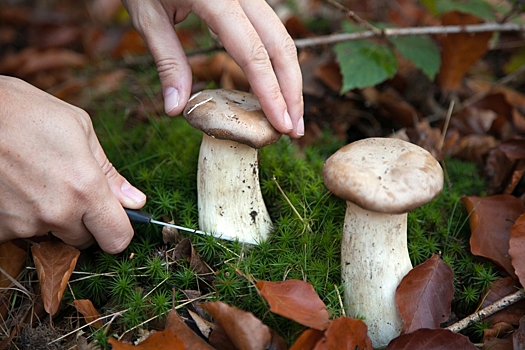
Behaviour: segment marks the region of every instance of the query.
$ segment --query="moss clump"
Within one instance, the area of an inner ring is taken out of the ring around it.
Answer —
[[[342,315],[340,301],[340,243],[346,203],[328,192],[324,185],[321,171],[324,160],[344,144],[326,131],[321,140],[300,152],[286,137],[260,151],[260,178],[263,195],[276,229],[269,240],[254,248],[235,242],[222,241],[206,236],[192,235],[191,240],[198,255],[216,272],[214,281],[203,280],[184,262],[169,263],[166,259],[168,247],[163,247],[160,228],[151,226],[136,226],[136,237],[124,253],[114,256],[101,252],[83,264],[83,269],[92,276],[70,284],[74,290],[83,291],[83,296],[114,311],[128,309],[118,321],[124,329],[131,329],[167,311],[172,303],[184,298],[180,290],[198,289],[210,299],[222,301],[253,313],[291,342],[302,329],[299,325],[268,312],[268,307],[256,291],[253,281],[258,279],[276,281],[287,279],[301,279],[311,283],[334,317]],[[147,209],[155,218],[172,220],[181,225],[197,229],[196,169],[201,135],[181,118],[160,117],[129,127],[121,106],[134,103],[131,94],[123,92],[100,103],[94,122],[100,139],[109,158],[120,172],[148,195]],[[454,309],[458,316],[467,314],[474,309],[479,296],[497,275],[491,265],[471,256],[468,243],[469,233],[467,214],[459,200],[462,195],[482,195],[485,185],[473,165],[447,158],[446,163],[451,185],[447,185],[439,198],[409,214],[408,226],[410,256],[415,266],[437,252],[452,267],[456,275]]]

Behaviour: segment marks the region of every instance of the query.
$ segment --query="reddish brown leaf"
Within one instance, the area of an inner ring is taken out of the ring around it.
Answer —
[[[289,280],[281,282],[270,282],[259,280],[256,285],[263,297],[267,300],[270,305],[270,311],[299,323],[308,327],[320,330],[326,329],[330,323],[326,307],[313,288],[312,284],[299,280]]]
[[[77,261],[80,254],[79,250],[74,247],[61,242],[43,242],[38,245],[33,245],[31,249],[41,288],[45,309],[51,316],[55,314],[58,308],[68,281],[75,267]]]
[[[472,65],[485,55],[488,49],[488,43],[492,36],[492,32],[470,34],[472,33],[463,33],[442,35],[438,37],[442,47],[441,56],[441,67],[437,79],[440,86],[446,90],[451,90],[456,88],[460,85],[461,81]],[[442,25],[448,25],[477,24],[481,22],[476,16],[455,11],[444,14],[442,18]]]
[[[513,348],[512,339],[489,338],[484,340],[482,349],[485,350],[511,350],[520,349],[518,348]]]
[[[511,234],[509,244],[509,253],[511,257],[512,266],[514,267],[516,275],[517,275],[522,286],[525,286],[525,214],[519,217],[511,228]]]
[[[342,317],[332,321],[329,327],[325,331],[325,336],[318,342],[314,348],[314,350],[324,350],[335,349],[342,350],[346,349],[350,350],[361,349],[372,349],[372,344],[370,339],[367,334],[367,326],[363,321],[346,317]]]
[[[71,303],[76,309],[80,313],[84,316],[85,321],[88,323],[92,322],[100,318],[100,315],[92,303],[90,299],[77,299]],[[99,320],[91,324],[94,328],[99,328],[103,326],[102,320]]]
[[[0,243],[0,268],[13,279],[17,279],[18,275],[24,270],[27,255],[26,251],[18,247],[11,241]],[[10,290],[3,290],[12,284],[11,280],[2,273],[0,273],[0,290],[4,291],[0,294],[1,305],[0,303],[0,314],[5,321],[8,309],[7,308]]]
[[[413,350],[417,349],[434,350],[475,350],[477,349],[466,336],[444,329],[419,329],[414,332],[402,335],[392,340],[387,346],[386,350]]]
[[[301,334],[301,335],[295,342],[289,350],[309,350],[313,349],[316,345],[324,336],[324,331],[320,331],[315,329],[308,329]]]
[[[210,313],[215,319],[216,323],[220,325],[232,342],[237,348],[245,350],[256,349],[265,349],[271,340],[271,336],[269,328],[265,325],[251,313],[246,312],[218,301],[216,302],[210,302],[202,304],[202,307]]]
[[[493,282],[487,294],[482,296],[482,302],[480,308],[484,308],[517,291],[519,287],[517,281],[510,277],[504,277]],[[502,322],[507,322],[517,326],[521,318],[525,313],[525,300],[521,300],[516,303],[511,305],[496,313],[484,319],[484,321],[492,325]]]
[[[217,350],[239,350],[233,343],[224,329],[220,324],[216,324],[208,339],[209,343]]]
[[[156,332],[151,335],[146,339],[137,345],[125,344],[111,337],[108,342],[113,346],[113,350],[186,350],[187,348],[182,340],[169,329],[165,329],[164,331]]]
[[[125,32],[120,39],[119,43],[117,45],[111,52],[111,56],[116,59],[121,58],[127,55],[139,54],[147,52],[147,47],[144,41],[139,33],[135,29],[130,29]]]
[[[184,343],[186,347],[197,350],[201,350],[214,349],[209,345],[183,322],[180,317],[173,308],[168,315],[165,328],[170,330],[180,338]]]
[[[511,261],[509,253],[509,243],[511,232],[511,228],[519,216],[525,212],[525,206],[522,201],[515,197],[510,195],[496,195],[482,198],[480,197],[462,197],[462,201],[470,215],[469,221],[472,234],[470,240],[471,250],[474,255],[482,256],[491,260],[498,265],[502,267],[512,276],[516,277]]]
[[[439,328],[440,324],[448,319],[451,311],[451,304],[454,294],[453,278],[454,278],[452,269],[438,257],[435,253],[430,259],[412,269],[402,280],[396,291],[396,301],[401,315],[404,322],[402,333],[409,333],[421,328]]]
[[[513,349],[525,349],[525,316],[520,319],[519,326],[518,330],[513,334],[512,339],[513,345]]]

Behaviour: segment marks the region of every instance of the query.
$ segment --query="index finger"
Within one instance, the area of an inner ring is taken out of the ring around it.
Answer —
[[[297,136],[297,124],[302,114],[302,96],[300,92],[302,88],[298,63],[294,62],[294,56],[296,61],[295,47],[291,50],[290,39],[282,24],[268,5],[263,0],[250,4],[250,14],[257,14],[258,19],[257,26],[267,28],[257,30],[238,1],[226,0],[218,2],[213,2],[203,1],[194,7],[194,11],[220,38],[225,48],[246,74],[252,88],[259,100],[268,119],[277,130],[283,133],[288,133],[292,136]],[[217,12],[228,15],[217,16]],[[262,40],[260,34],[266,36]],[[284,68],[290,68],[288,73]],[[291,83],[284,83],[290,79]],[[278,80],[276,72],[280,75]]]

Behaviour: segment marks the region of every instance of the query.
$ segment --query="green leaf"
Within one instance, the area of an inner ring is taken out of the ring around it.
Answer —
[[[459,11],[465,13],[471,14],[478,17],[482,19],[494,21],[495,17],[492,8],[486,1],[482,0],[459,1],[457,0],[420,0],[433,13],[438,14],[442,14],[446,12],[455,11]]]
[[[378,84],[393,76],[397,70],[397,60],[392,49],[369,41],[359,40],[360,41],[348,42],[339,44],[334,47],[341,69],[341,73],[343,77],[343,85],[341,91],[343,93],[355,88],[361,88]]]
[[[411,61],[429,77],[429,79],[433,80],[439,69],[440,65],[440,53],[434,41],[429,36],[408,36],[404,37],[390,38],[389,40],[393,43],[398,51],[406,58]]]

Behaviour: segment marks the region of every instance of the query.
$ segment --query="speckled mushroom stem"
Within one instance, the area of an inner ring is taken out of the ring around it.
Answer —
[[[242,242],[253,244],[257,244],[267,239],[271,231],[272,225],[271,220],[260,191],[257,150],[244,144],[232,141],[216,139],[204,134],[200,150],[197,176],[199,219],[199,223],[201,230],[218,234],[224,239],[233,240],[238,239]]]
[[[389,342],[400,334],[402,326],[402,321],[395,300],[395,291],[403,277],[412,269],[407,247],[407,214],[383,214],[364,209],[348,200],[342,239],[342,282],[344,286],[344,298],[347,315],[355,317],[363,317],[368,327],[368,334],[375,349],[381,349],[387,346]]]

